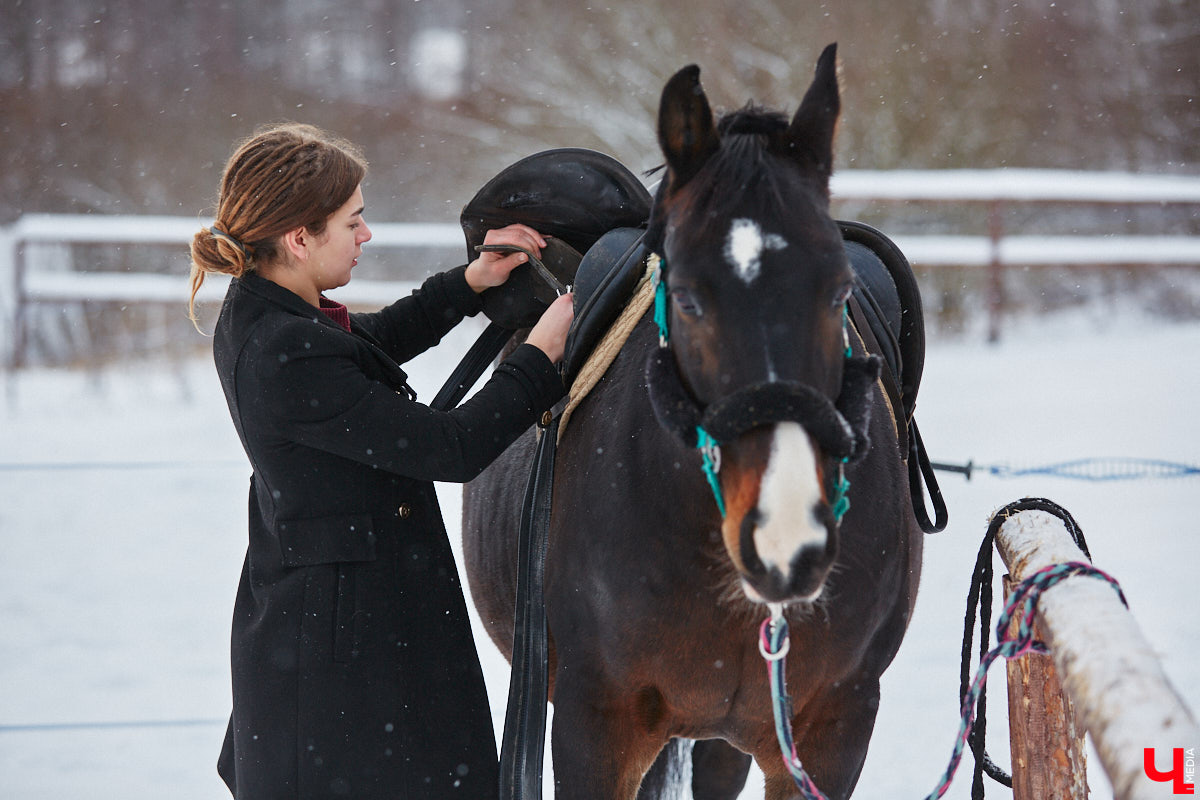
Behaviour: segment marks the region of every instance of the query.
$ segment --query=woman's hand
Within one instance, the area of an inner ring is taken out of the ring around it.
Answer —
[[[547,308],[526,338],[526,342],[542,350],[553,363],[558,363],[563,357],[565,346],[565,340],[573,318],[573,294],[568,293],[560,296]]]
[[[527,260],[527,256],[520,252],[508,254],[492,252],[484,252],[467,266],[466,277],[469,286],[478,294],[486,289],[503,284],[515,268]],[[484,245],[515,245],[530,251],[540,258],[541,248],[546,245],[545,239],[534,229],[522,224],[513,224],[502,228],[490,230],[485,234]]]

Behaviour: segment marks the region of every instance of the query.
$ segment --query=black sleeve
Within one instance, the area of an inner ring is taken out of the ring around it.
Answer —
[[[261,360],[255,379],[261,387],[260,397],[275,433],[292,441],[412,478],[428,480],[464,482],[476,476],[565,393],[560,375],[543,352],[525,343],[495,369],[487,383],[460,407],[447,412],[435,411],[369,378],[357,363],[351,343],[343,336],[310,337],[291,346],[284,330],[267,349],[287,356]]]
[[[480,297],[466,284],[466,265],[428,277],[419,289],[378,312],[352,314],[352,322],[380,343],[385,351],[398,363],[404,363],[434,346],[466,316],[475,316],[482,308]]]

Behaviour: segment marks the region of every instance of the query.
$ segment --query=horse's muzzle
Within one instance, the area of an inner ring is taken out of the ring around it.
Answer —
[[[764,604],[771,603],[812,603],[819,598],[824,588],[832,561],[825,553],[823,548],[811,546],[801,551],[787,575],[775,568],[753,576],[743,575],[741,579],[743,591],[752,602]]]
[[[796,423],[782,423],[769,429],[756,431],[728,448],[730,456],[726,479],[734,488],[723,524],[725,544],[739,571],[747,597],[756,602],[793,602],[813,600],[819,595],[837,553],[838,527],[823,491],[821,471],[817,467],[817,455],[809,435]]]
[[[765,602],[792,602],[816,599],[836,558],[839,521],[831,504],[831,470],[862,459],[870,447],[868,432],[872,393],[882,364],[877,356],[847,357],[836,402],[812,387],[795,381],[773,381],[746,386],[702,409],[684,386],[670,350],[659,349],[650,356],[646,371],[649,393],[658,422],[688,446],[696,446],[701,431],[723,446],[725,467],[718,478],[710,468],[710,478],[722,509],[724,543],[741,576],[748,598]]]

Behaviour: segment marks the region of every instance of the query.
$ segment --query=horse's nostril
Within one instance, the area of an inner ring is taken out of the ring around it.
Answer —
[[[795,592],[801,595],[811,594],[819,590],[820,586],[823,582],[827,571],[832,561],[826,547],[811,545],[803,548],[797,553],[790,565],[790,582]]]
[[[740,557],[743,567],[748,573],[757,574],[765,572],[766,568],[761,559],[755,543],[755,535],[762,517],[758,509],[750,509],[744,516],[740,525],[739,540]]]

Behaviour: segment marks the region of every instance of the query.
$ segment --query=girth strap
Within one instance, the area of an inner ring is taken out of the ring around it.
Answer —
[[[544,567],[549,528],[559,417],[555,417],[540,432],[535,458],[523,500],[518,541],[518,566],[513,649],[508,701],[501,743],[499,800],[540,800],[548,697],[548,633],[543,588]],[[445,411],[458,404],[512,335],[512,331],[492,322],[474,344],[431,403],[431,407]]]
[[[501,742],[500,771],[500,800],[540,800],[541,795],[548,694],[548,631],[543,587],[544,569],[549,527],[559,418],[555,418],[541,430],[532,471],[526,489],[522,510],[518,544],[518,565],[513,649],[506,717]]]

